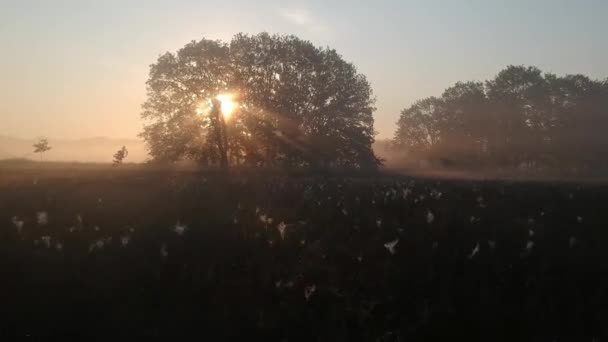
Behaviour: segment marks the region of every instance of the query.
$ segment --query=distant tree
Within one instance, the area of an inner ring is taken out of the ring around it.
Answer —
[[[569,75],[562,77],[544,73],[536,67],[509,66],[491,80],[484,82],[459,82],[445,91],[440,98],[432,97],[417,102],[401,112],[393,142],[396,147],[413,158],[455,161],[457,165],[506,167],[515,168],[524,167],[528,170],[539,170],[545,168],[565,170],[591,170],[608,169],[608,162],[602,157],[608,153],[608,93],[608,82],[592,80],[582,75]]]
[[[231,164],[327,167],[335,166],[376,167],[379,163],[371,148],[374,139],[373,116],[375,99],[371,88],[364,75],[360,74],[352,64],[345,62],[335,50],[318,48],[308,42],[293,36],[281,36],[262,33],[254,36],[238,34],[228,43],[203,39],[198,42],[191,42],[174,54],[170,53],[163,54],[151,67],[148,82],[148,98],[143,107],[142,117],[147,121],[142,136],[148,144],[151,156],[158,160],[193,159],[207,165]],[[238,113],[225,121],[226,129],[218,128],[223,117],[218,117],[212,100],[222,93],[234,94],[238,103]],[[225,129],[226,136],[216,134]]]
[[[40,155],[41,160],[44,153],[51,150],[52,148],[49,144],[49,142],[47,138],[41,138],[33,145],[34,149],[34,153],[39,153]]]
[[[117,151],[114,155],[113,165],[121,165],[126,157],[128,156],[128,151],[126,147],[124,145],[122,148]]]

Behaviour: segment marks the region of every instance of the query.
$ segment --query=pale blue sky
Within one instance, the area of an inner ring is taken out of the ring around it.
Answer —
[[[312,41],[316,45],[333,47],[369,78],[377,97],[376,128],[382,137],[391,137],[400,110],[420,98],[440,94],[447,87],[460,80],[483,80],[492,77],[508,64],[536,65],[545,71],[561,74],[582,73],[601,80],[608,76],[608,0],[552,0],[370,1],[199,1],[58,0],[54,1],[0,0],[0,134],[27,138],[44,135],[52,137],[71,138],[102,136],[132,138],[141,130],[140,105],[145,99],[145,83],[149,65],[163,52],[176,50],[191,40],[203,37],[228,40],[237,32],[256,33],[262,31],[293,34]]]

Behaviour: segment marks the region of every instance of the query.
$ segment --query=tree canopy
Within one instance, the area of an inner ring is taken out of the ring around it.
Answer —
[[[544,74],[536,67],[510,66],[503,70],[493,79],[485,82],[460,82],[449,88],[439,97],[432,97],[418,101],[401,112],[393,142],[396,147],[407,153],[410,158],[440,159],[447,158],[465,166],[524,167],[535,170],[546,168],[556,168],[578,170],[608,167],[604,157],[608,150],[608,81],[597,81],[582,75],[570,75],[559,77],[553,74]]]
[[[142,136],[148,143],[151,156],[155,159],[173,161],[186,158],[195,160],[207,165],[220,165],[224,148],[231,165],[263,166],[278,165],[294,167],[341,167],[372,168],[380,164],[370,147],[374,141],[373,116],[375,100],[369,82],[352,64],[347,62],[333,49],[316,47],[311,43],[293,36],[272,35],[262,33],[257,35],[237,34],[230,43],[205,39],[191,42],[175,53],[164,53],[151,68],[147,83],[148,95],[141,116],[147,121]],[[229,118],[214,114],[214,99],[222,94],[231,94],[237,104],[236,113]],[[218,132],[225,119],[225,147]]]

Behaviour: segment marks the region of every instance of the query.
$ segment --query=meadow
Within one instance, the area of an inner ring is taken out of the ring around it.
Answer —
[[[0,336],[49,336],[114,338],[119,336],[162,337],[190,336],[212,340],[318,341],[492,340],[599,341],[608,336],[608,209],[608,186],[602,183],[439,179],[386,174],[368,175],[323,175],[235,172],[229,176],[188,170],[150,169],[142,166],[46,165],[5,163],[0,168],[0,258],[2,267]]]

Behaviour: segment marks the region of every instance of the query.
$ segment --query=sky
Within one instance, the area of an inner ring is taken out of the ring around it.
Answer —
[[[492,0],[299,1],[197,0],[193,1],[119,0],[90,1],[86,0],[0,0],[0,135],[28,138],[43,136],[72,139],[102,136],[113,138],[135,138],[142,129],[141,105],[146,99],[145,85],[149,67],[163,52],[174,52],[192,40],[205,38],[229,41],[234,34],[241,32],[254,34],[264,31],[271,33],[294,34],[319,46],[334,48],[369,79],[376,97],[375,127],[379,138],[391,138],[400,111],[419,99],[440,94],[455,82],[490,79],[507,65],[534,65],[545,71],[562,75],[581,73],[600,80],[608,77],[608,0]]]

